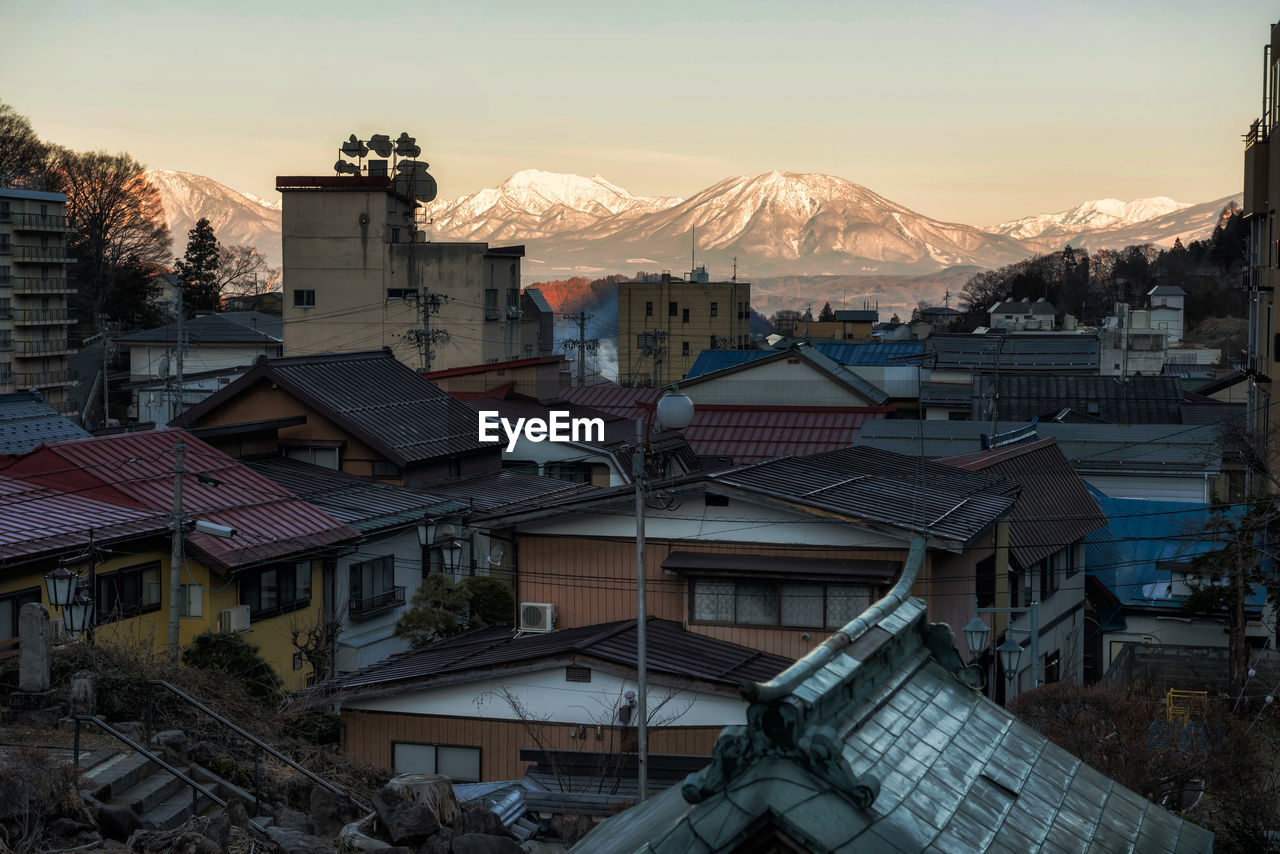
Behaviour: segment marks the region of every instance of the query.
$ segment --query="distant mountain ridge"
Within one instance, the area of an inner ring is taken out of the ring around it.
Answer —
[[[517,172],[499,186],[423,206],[418,216],[432,239],[527,244],[525,273],[534,279],[688,267],[696,244],[696,262],[708,264],[713,276],[727,278],[733,265],[747,278],[827,275],[920,276],[957,266],[996,267],[1070,244],[1094,250],[1147,242],[1168,245],[1209,235],[1222,208],[1239,195],[1193,205],[1163,197],[1125,201],[1110,199],[1088,201],[1062,212],[1038,214],[986,227],[940,221],[904,207],[852,181],[828,175],[779,172],[727,178],[687,198],[635,196],[604,178],[531,170]],[[175,254],[182,254],[186,233],[202,215],[209,218],[221,243],[255,245],[274,264],[280,264],[280,205],[232,189],[206,177],[166,169],[147,173],[160,191],[175,240]]]

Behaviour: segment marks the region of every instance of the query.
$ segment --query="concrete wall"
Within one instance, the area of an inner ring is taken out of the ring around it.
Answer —
[[[662,283],[623,283],[619,285],[618,328],[619,383],[630,386],[640,376],[647,379],[646,385],[659,386],[681,379],[686,375],[701,351],[710,347],[713,335],[718,341],[728,341],[733,348],[748,346],[750,338],[750,284],[745,282],[722,282],[698,283],[673,281]],[[653,360],[644,355],[638,344],[638,336],[655,330],[666,332],[665,356],[655,375]],[[676,315],[670,315],[670,303],[676,303]],[[646,312],[647,304],[652,304],[652,315]],[[689,313],[689,322],[683,322],[686,309]],[[714,302],[716,315],[711,314]]]

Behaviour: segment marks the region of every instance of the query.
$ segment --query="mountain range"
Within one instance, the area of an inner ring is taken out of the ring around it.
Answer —
[[[1177,237],[1186,242],[1210,234],[1223,207],[1239,195],[1193,205],[1161,197],[1125,202],[1113,199],[1090,201],[1058,213],[1043,213],[985,227],[939,221],[909,209],[846,179],[820,174],[776,172],[725,179],[687,198],[636,196],[602,178],[524,170],[497,186],[449,200],[439,199],[419,209],[420,220],[432,239],[526,244],[525,278],[548,279],[666,269],[684,271],[693,260],[707,265],[714,278],[727,278],[733,265],[744,278],[815,276],[926,276],[954,267],[995,267],[1070,244],[1094,250],[1144,243],[1171,245]],[[254,245],[274,264],[280,264],[280,207],[202,176],[168,170],[147,173],[161,194],[179,255],[187,232],[202,215],[209,218],[221,243]]]

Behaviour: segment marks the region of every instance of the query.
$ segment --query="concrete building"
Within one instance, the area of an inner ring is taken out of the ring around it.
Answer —
[[[415,223],[416,201],[395,190],[387,176],[283,176],[276,179],[282,198],[282,236],[283,270],[287,284],[283,310],[285,355],[296,356],[390,347],[398,359],[417,369],[441,369],[530,357],[544,353],[536,340],[543,323],[522,323],[520,267],[524,246],[492,247],[485,243],[431,243]]]
[[[67,301],[74,288],[67,275],[67,266],[73,260],[67,246],[67,236],[72,230],[66,215],[66,196],[56,193],[0,188],[0,392],[37,389],[44,401],[64,415],[71,413],[65,388],[75,381],[67,363],[71,350],[68,340],[68,328],[73,319]]]
[[[1280,123],[1280,44],[1280,24],[1275,24],[1263,52],[1264,68],[1263,115],[1252,123],[1245,137],[1243,215],[1249,234],[1245,285],[1249,294],[1249,319],[1247,373],[1250,378],[1249,411],[1251,415],[1251,432],[1258,445],[1258,451],[1269,471],[1275,473],[1277,444],[1274,437],[1280,429],[1280,409],[1271,405],[1271,378],[1276,375],[1277,347],[1274,312],[1275,304],[1274,289],[1280,278],[1280,244],[1277,240],[1277,211],[1280,201],[1280,145],[1274,154],[1270,149],[1270,134]]]
[[[992,306],[989,312],[989,325],[993,328],[1002,328],[1008,331],[1054,331],[1056,308],[1044,298],[1033,300],[1006,300]]]
[[[868,342],[872,340],[873,327],[879,322],[878,309],[865,309],[863,310],[836,310],[834,321],[806,321],[798,323],[794,326],[793,337],[806,338],[812,340],[832,340]]]
[[[750,284],[746,282],[711,282],[706,280],[705,269],[691,273],[689,282],[664,273],[659,283],[620,283],[618,303],[618,339],[619,383],[623,385],[661,386],[684,378],[703,349],[744,349],[750,345]]]
[[[1153,328],[1165,330],[1169,345],[1176,345],[1181,341],[1183,333],[1183,312],[1186,293],[1183,289],[1175,285],[1156,285],[1148,291],[1150,322]]]

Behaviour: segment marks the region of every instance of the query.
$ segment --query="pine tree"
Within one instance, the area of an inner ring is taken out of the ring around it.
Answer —
[[[818,320],[821,322],[826,321],[836,321],[836,316],[834,311],[831,307],[829,302],[826,302],[820,312]]]
[[[196,310],[218,310],[220,306],[220,295],[217,279],[220,251],[220,247],[209,220],[202,217],[189,232],[187,247],[183,258],[176,261],[175,271],[184,283],[184,295],[185,307],[188,314]]]

